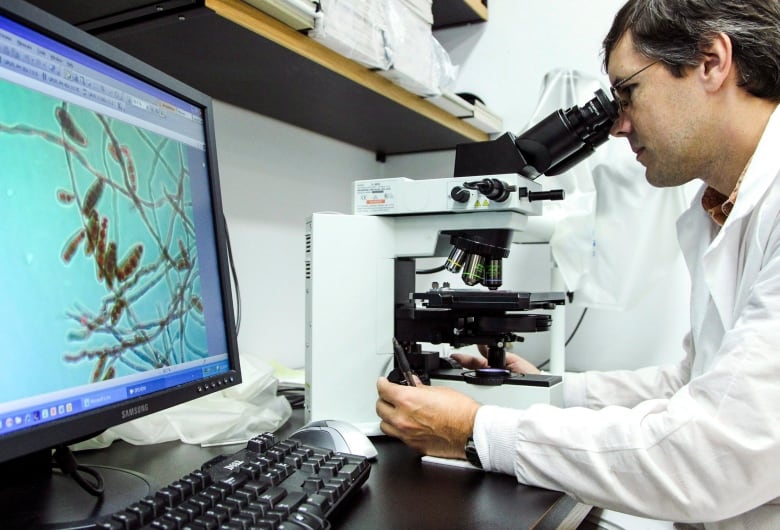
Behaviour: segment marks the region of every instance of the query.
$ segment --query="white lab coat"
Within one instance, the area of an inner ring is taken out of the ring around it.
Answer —
[[[691,523],[704,522],[707,529],[780,529],[780,295],[780,110],[774,111],[744,177],[735,206],[723,227],[718,229],[700,206],[701,190],[678,222],[678,237],[692,278],[691,330],[684,342],[685,358],[680,364],[629,371],[566,374],[565,383],[567,409],[538,404],[522,411],[483,405],[477,413],[474,438],[485,468],[515,475],[520,482],[566,492],[585,503],[645,517]]]

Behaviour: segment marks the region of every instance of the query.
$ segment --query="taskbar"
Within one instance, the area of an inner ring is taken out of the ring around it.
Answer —
[[[142,381],[135,380],[96,391],[55,399],[38,405],[7,412],[0,416],[0,435],[32,427],[78,414],[193,382],[204,380],[229,371],[230,366],[226,357],[213,362],[167,372],[157,372],[151,377]]]

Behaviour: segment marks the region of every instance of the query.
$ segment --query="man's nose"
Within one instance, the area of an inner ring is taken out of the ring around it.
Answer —
[[[627,112],[620,112],[618,116],[610,129],[610,135],[616,137],[621,137],[626,136],[630,133],[631,125],[630,121],[627,116]]]

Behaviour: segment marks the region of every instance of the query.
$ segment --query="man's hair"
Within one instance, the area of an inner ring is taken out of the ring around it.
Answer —
[[[737,68],[738,84],[757,97],[780,101],[780,0],[628,0],[616,15],[611,28],[603,42],[603,66],[607,69],[610,54],[623,35],[630,31],[636,51],[650,59],[660,60],[673,75],[682,77],[686,68],[701,64],[706,48],[719,32],[728,35],[732,43],[732,56]]]

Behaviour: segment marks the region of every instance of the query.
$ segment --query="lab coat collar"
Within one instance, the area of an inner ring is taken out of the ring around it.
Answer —
[[[777,146],[780,141],[780,112],[777,107],[771,116],[745,174],[734,207],[723,226],[717,233],[703,255],[702,270],[708,288],[724,328],[729,329],[733,324],[738,311],[736,304],[738,281],[742,260],[738,259],[746,219],[751,213],[770,187],[775,181],[780,170],[780,160],[777,154]],[[691,233],[689,226],[687,247],[691,251],[695,245],[691,239],[704,237],[701,231],[698,235]],[[700,202],[702,189],[697,198]],[[708,220],[712,231],[712,221]]]
[[[780,141],[780,105],[773,112],[761,137],[743,178],[734,206],[726,220],[724,227],[746,216],[752,211],[774,181],[779,168],[777,146]]]

